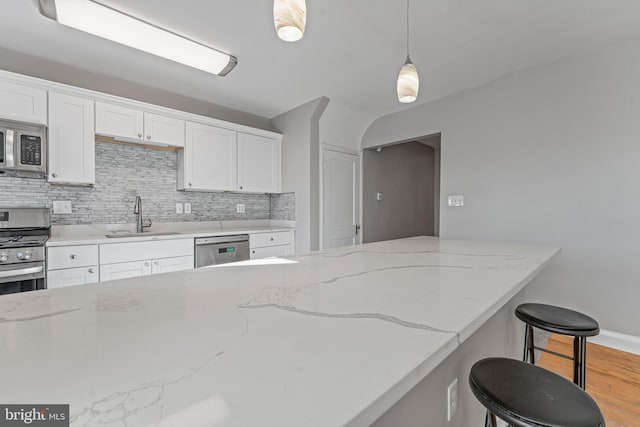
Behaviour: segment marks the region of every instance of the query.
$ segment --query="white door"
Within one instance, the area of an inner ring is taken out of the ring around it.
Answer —
[[[144,120],[142,111],[121,106],[99,102],[96,102],[95,111],[95,134],[138,140],[142,140],[144,136]]]
[[[93,266],[87,267],[47,271],[47,288],[49,289],[94,283],[98,282],[98,266]]]
[[[216,127],[191,123],[186,124],[186,141],[184,155],[185,181],[184,185],[186,189],[237,191],[237,165],[236,132]]]
[[[165,116],[148,113],[144,113],[144,123],[145,137],[146,141],[180,147],[184,147],[185,139],[185,121]]]
[[[280,193],[281,169],[281,145],[280,141],[269,138],[243,133],[238,133],[237,139],[238,149],[238,183],[239,189],[243,191],[265,193]]]
[[[147,260],[145,261],[139,261],[102,265],[100,267],[100,278],[101,282],[112,280],[122,279],[150,275],[152,271],[151,260]]]
[[[182,257],[176,257],[159,259],[153,260],[152,265],[152,274],[166,273],[170,272],[187,270],[194,269],[194,256],[184,256]]]
[[[357,155],[340,152],[325,148],[323,152],[323,248],[326,249],[344,246],[351,246],[359,243],[359,221],[360,157]]]
[[[94,102],[86,99],[49,92],[49,182],[77,184],[95,184],[95,145],[94,122]]]

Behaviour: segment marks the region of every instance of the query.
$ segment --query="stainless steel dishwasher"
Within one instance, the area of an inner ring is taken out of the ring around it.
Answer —
[[[249,249],[249,235],[232,235],[230,236],[222,236],[199,238],[195,238],[195,267],[198,268],[207,266],[234,262],[246,260],[250,260]]]

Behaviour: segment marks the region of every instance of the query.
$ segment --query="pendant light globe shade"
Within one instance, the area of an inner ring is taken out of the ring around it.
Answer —
[[[402,67],[399,74],[397,84],[397,93],[399,102],[404,103],[411,103],[417,100],[419,89],[419,77],[417,69],[411,61],[410,57],[408,55],[406,61]]]
[[[274,21],[278,37],[284,41],[293,42],[300,40],[303,37],[306,25],[306,4],[305,0],[274,0]]]

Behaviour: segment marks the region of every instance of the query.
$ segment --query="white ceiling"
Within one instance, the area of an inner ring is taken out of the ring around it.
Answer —
[[[397,73],[405,58],[405,0],[307,0],[307,32],[301,42],[284,43],[276,37],[272,20],[272,0],[100,0],[107,4],[148,21],[237,56],[240,64],[226,77],[213,76],[64,27],[41,16],[34,0],[2,0],[0,8],[4,23],[0,26],[0,47],[157,88],[269,118],[322,95],[374,118],[408,107],[397,102],[395,92]],[[490,81],[520,69],[572,54],[588,48],[640,33],[640,0],[412,0],[412,58],[421,75],[421,89],[418,104]]]

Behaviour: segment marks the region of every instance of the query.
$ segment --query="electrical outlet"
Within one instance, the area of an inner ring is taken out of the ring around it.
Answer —
[[[382,201],[383,199],[383,194],[380,192],[378,192],[376,196],[376,200],[378,201]]]
[[[448,206],[451,207],[460,207],[464,206],[464,196],[462,195],[449,195],[448,198]]]
[[[53,213],[56,214],[71,214],[72,212],[72,206],[71,201],[54,201],[53,204]]]
[[[237,204],[237,213],[245,213],[245,204]]]
[[[447,420],[450,422],[456,413],[458,408],[458,379],[456,378],[449,386],[447,390]]]
[[[187,214],[191,214],[192,212],[192,208],[191,203],[185,203],[184,206],[184,213]]]
[[[176,203],[176,214],[182,214],[183,212],[183,204],[181,203]]]

